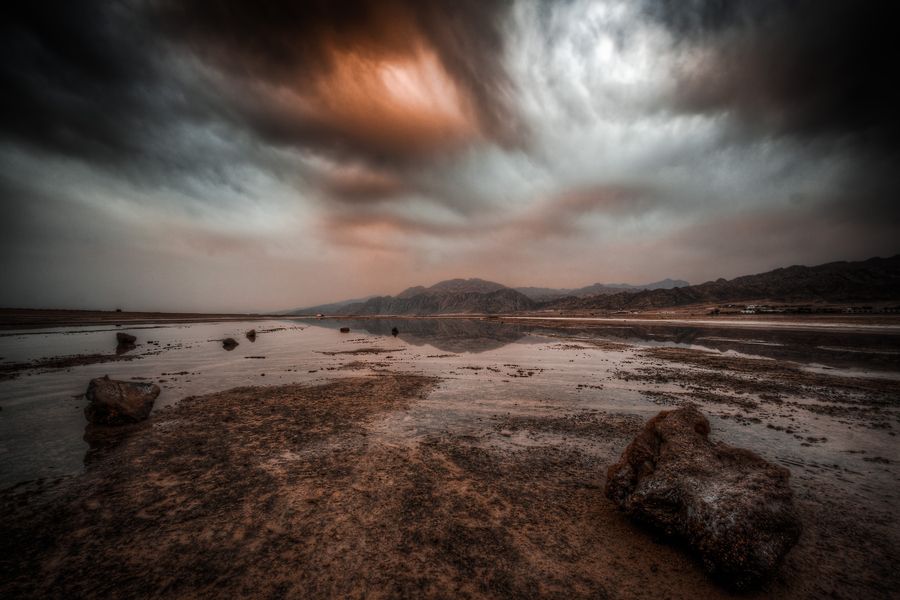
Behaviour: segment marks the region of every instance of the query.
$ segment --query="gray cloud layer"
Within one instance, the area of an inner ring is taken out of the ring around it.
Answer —
[[[234,2],[135,0],[119,2],[42,2],[6,8],[0,45],[0,200],[4,305],[264,310],[400,289],[450,276],[479,276],[516,284],[576,286],[599,280],[705,279],[757,271],[796,262],[811,263],[897,253],[900,225],[894,169],[899,154],[890,29],[896,11],[890,3],[675,0],[534,2]]]

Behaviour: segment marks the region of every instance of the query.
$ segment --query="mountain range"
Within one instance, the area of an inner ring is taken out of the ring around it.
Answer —
[[[407,288],[395,296],[376,296],[287,311],[288,314],[377,315],[494,314],[541,310],[575,311],[580,310],[618,311],[673,307],[707,303],[746,302],[835,303],[900,301],[900,255],[888,258],[876,258],[855,262],[835,262],[817,266],[792,266],[763,273],[690,285],[683,281],[668,279],[644,285],[614,284],[595,284],[577,289],[531,287],[511,288],[498,283],[476,278],[445,280],[429,287],[417,286]]]
[[[620,293],[624,291],[634,291],[660,289],[672,289],[678,287],[685,287],[690,285],[687,281],[667,279],[642,285],[633,285],[625,283],[614,283],[610,284],[598,283],[580,288],[556,288],[534,287],[521,287],[513,288],[534,300],[543,301],[571,296],[580,298],[597,295],[607,295]]]
[[[537,309],[539,305],[533,300],[511,288],[501,287],[484,291],[479,291],[461,286],[458,291],[427,288],[424,291],[405,296],[383,296],[371,298],[363,302],[347,305],[338,310],[333,314],[348,315],[420,315],[472,313],[479,314],[507,313]],[[482,287],[476,284],[474,288]]]
[[[889,258],[876,258],[855,262],[834,262],[812,267],[792,266],[758,274],[738,277],[731,280],[721,279],[697,285],[671,289],[646,290],[583,298],[566,298],[550,303],[549,307],[559,310],[632,310],[673,307],[704,303],[709,304],[750,302],[763,303],[856,303],[900,301],[900,254]]]
[[[360,298],[351,299],[313,306],[284,310],[276,314],[290,315],[307,314],[332,314],[349,305],[361,303],[371,298],[377,297],[375,295],[371,295]]]

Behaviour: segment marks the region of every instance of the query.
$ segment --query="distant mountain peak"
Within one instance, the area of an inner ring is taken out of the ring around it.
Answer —
[[[494,282],[478,278],[470,278],[466,279],[458,278],[441,281],[427,288],[427,291],[449,292],[460,293],[474,292],[479,293],[488,293],[498,291],[503,289],[507,289],[507,286]]]
[[[416,286],[410,287],[397,294],[396,298],[410,298],[419,294],[424,293],[428,289],[420,285]]]
[[[501,284],[477,278],[456,278],[441,281],[427,288],[421,285],[408,288],[404,290],[395,297],[400,298],[410,298],[423,293],[442,293],[446,292],[461,293],[488,293],[509,288]]]
[[[471,280],[449,280],[427,288],[419,293],[413,293],[420,288],[409,288],[402,293],[410,296],[386,296],[372,298],[365,302],[342,307],[336,314],[353,315],[429,315],[452,314],[487,314],[513,312],[533,309],[538,305],[524,295],[510,288],[501,285],[498,289],[489,289],[500,284],[484,285],[472,284]]]

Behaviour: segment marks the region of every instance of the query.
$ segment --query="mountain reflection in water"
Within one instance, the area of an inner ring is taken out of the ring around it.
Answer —
[[[837,368],[863,368],[867,370],[896,370],[900,357],[900,335],[861,333],[857,332],[748,328],[660,324],[556,324],[552,325],[502,322],[494,319],[436,318],[397,318],[361,319],[311,319],[303,321],[311,325],[337,330],[344,326],[353,331],[388,337],[395,326],[404,341],[415,346],[429,345],[445,352],[462,353],[479,353],[498,349],[513,343],[539,342],[541,337],[579,337],[619,341],[631,344],[692,346],[725,352],[730,351],[753,356],[806,364],[815,363]]]
[[[398,329],[400,338],[407,343],[416,346],[429,345],[442,351],[454,353],[479,353],[497,349],[523,340],[529,332],[535,330],[534,326],[504,324],[496,321],[471,319],[380,319],[313,319],[306,321],[311,325],[338,330],[342,327],[349,327],[351,332],[364,332],[372,335],[391,336],[394,326]]]

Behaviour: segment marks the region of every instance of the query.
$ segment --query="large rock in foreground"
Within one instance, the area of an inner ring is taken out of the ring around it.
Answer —
[[[91,379],[86,395],[89,404],[85,407],[85,416],[92,423],[98,425],[119,425],[138,422],[147,418],[151,412],[155,399],[160,393],[160,388],[154,384],[129,382],[112,380],[107,376]]]
[[[618,463],[608,469],[605,493],[632,518],[686,541],[700,556],[710,573],[724,583],[739,588],[752,586],[771,574],[801,535],[801,524],[793,503],[788,470],[768,462],[752,452],[709,440],[710,423],[696,408],[690,406],[664,412],[651,419],[626,449]]]

